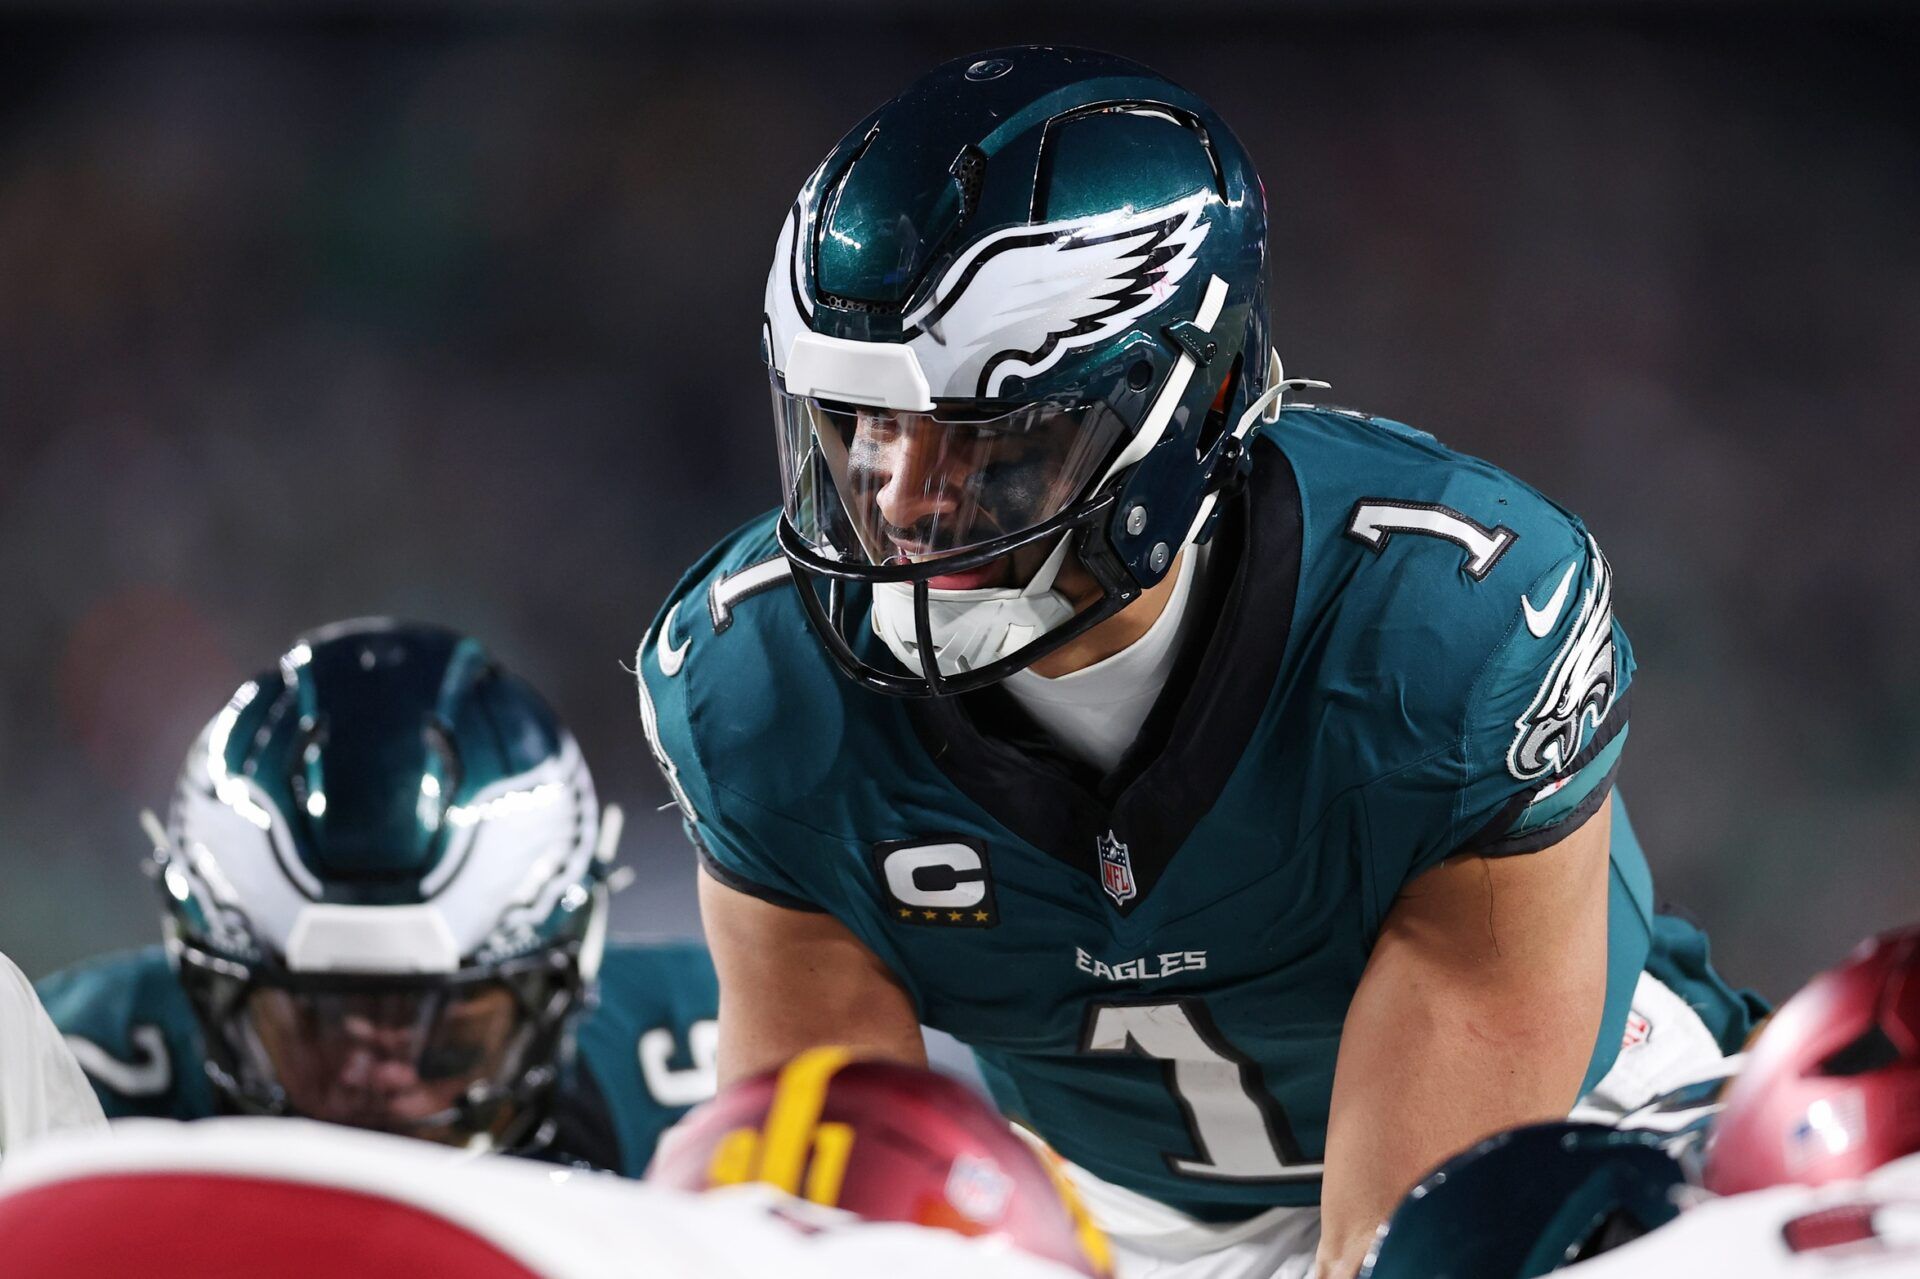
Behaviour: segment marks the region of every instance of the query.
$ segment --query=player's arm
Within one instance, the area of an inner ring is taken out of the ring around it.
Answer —
[[[1530,855],[1495,858],[1468,856],[1451,859],[1407,884],[1390,910],[1344,1023],[1327,1133],[1319,1275],[1343,1279],[1355,1273],[1379,1224],[1413,1185],[1436,1164],[1492,1132],[1529,1122],[1564,1117],[1576,1100],[1602,1020],[1606,978],[1610,807],[1606,805],[1555,845]]]
[[[927,1054],[911,999],[882,962],[843,925],[827,913],[785,908],[721,884],[710,874],[701,875],[699,891],[704,928],[720,982],[718,1070],[720,1086],[779,1066],[804,1049],[824,1044],[846,1045],[861,1053],[924,1067]]]

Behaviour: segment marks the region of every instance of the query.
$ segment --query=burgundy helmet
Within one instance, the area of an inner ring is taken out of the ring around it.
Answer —
[[[1716,1122],[1703,1173],[1706,1186],[1718,1194],[1736,1194],[1785,1183],[1815,1184],[1859,1177],[1896,1158],[1920,1151],[1920,925],[1865,941],[1843,964],[1816,977],[1778,1011],[1757,1041]]]
[[[9,1279],[248,1279],[269,1274],[278,1279],[416,1279],[433,1275],[459,1275],[466,1279],[540,1279],[539,1273],[486,1239],[430,1210],[376,1193],[255,1175],[178,1170],[110,1170],[30,1187],[0,1198],[0,1249]],[[243,1223],[242,1229],[218,1230],[208,1224],[221,1219]]]
[[[766,1182],[802,1199],[843,1209],[866,1219],[944,1228],[969,1236],[999,1235],[1026,1252],[1100,1279],[1111,1273],[1108,1245],[1048,1156],[1028,1144],[986,1103],[958,1082],[923,1069],[888,1062],[856,1060],[845,1049],[817,1047],[781,1068],[728,1087],[664,1135],[646,1175],[649,1182],[695,1192],[747,1182]]]

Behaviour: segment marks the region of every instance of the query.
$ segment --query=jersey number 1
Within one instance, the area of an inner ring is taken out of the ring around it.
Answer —
[[[1223,1039],[1201,999],[1154,1003],[1095,1003],[1089,1010],[1082,1051],[1089,1054],[1129,1054],[1164,1062],[1168,1086],[1185,1115],[1196,1158],[1165,1153],[1169,1168],[1181,1175],[1205,1179],[1241,1181],[1312,1180],[1321,1176],[1322,1164],[1306,1162],[1280,1104],[1264,1089],[1257,1066]]]

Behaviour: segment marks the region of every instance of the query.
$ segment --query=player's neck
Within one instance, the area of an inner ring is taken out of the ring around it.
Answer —
[[[1183,560],[1188,551],[1183,549],[1160,582],[1143,592],[1140,597],[1103,622],[1032,664],[1031,671],[1046,678],[1057,678],[1082,670],[1117,654],[1134,644],[1150,630],[1165,610],[1175,591]],[[1070,571],[1085,575],[1085,570],[1071,564],[1063,567],[1061,584],[1072,596],[1073,584],[1067,581]],[[1093,579],[1086,573],[1089,585]]]

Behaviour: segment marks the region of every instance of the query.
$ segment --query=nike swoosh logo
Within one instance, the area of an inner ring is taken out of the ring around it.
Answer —
[[[676,648],[669,644],[677,617],[679,604],[677,600],[663,620],[656,645],[656,658],[663,676],[671,678],[677,675],[682,668],[691,640],[683,640]]]
[[[1553,594],[1543,608],[1536,608],[1528,597],[1523,594],[1522,601],[1527,628],[1535,638],[1545,638],[1552,630],[1566,600],[1574,571],[1580,561],[1576,560],[1569,563]]]

